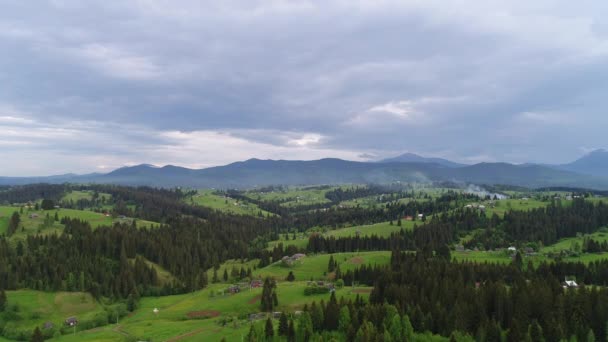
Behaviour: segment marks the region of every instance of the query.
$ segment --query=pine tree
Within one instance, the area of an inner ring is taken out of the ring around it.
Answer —
[[[224,269],[223,278],[224,282],[227,282],[228,280],[228,274],[227,269]]]
[[[330,257],[328,265],[328,272],[332,273],[335,269],[335,262],[333,256],[334,255],[330,255]]]
[[[290,319],[289,322],[288,330],[287,339],[289,342],[294,342],[296,338],[296,332],[293,319]]]
[[[315,302],[313,302],[310,308],[310,313],[312,324],[314,331],[320,331],[323,329],[324,319],[324,314],[323,310],[320,305],[319,305]]]
[[[30,340],[32,342],[44,342],[44,338],[39,328],[40,327],[36,327]]]
[[[530,338],[532,342],[544,342],[545,340],[543,334],[542,328],[539,324],[537,320],[536,321],[535,319],[529,327],[529,331],[528,331]]]
[[[401,341],[402,339],[403,330],[402,325],[401,318],[398,313],[393,316],[393,317],[390,322],[388,329],[393,341]]]
[[[327,305],[325,311],[324,316],[324,328],[327,330],[336,330],[338,327],[339,316],[339,312],[340,308],[339,307],[335,296],[335,292],[332,292],[331,295],[330,300]]]
[[[289,330],[289,324],[287,316],[284,312],[282,312],[279,319],[278,335],[281,336],[288,336]]]
[[[295,280],[295,274],[294,276],[293,271],[290,271],[286,279],[287,281],[292,282]]]
[[[413,339],[414,331],[414,329],[411,323],[408,315],[404,315],[402,318],[402,327],[403,331],[402,335],[406,341],[409,341]]]
[[[218,283],[219,281],[217,271],[218,270],[214,268],[212,280],[212,283]]]
[[[311,317],[308,312],[302,312],[299,318],[296,336],[298,341],[309,341],[313,333],[313,328],[312,324]]]
[[[351,322],[350,312],[347,306],[343,306],[340,310],[339,316],[338,327],[339,331],[346,334],[350,326]]]
[[[268,317],[266,321],[265,328],[265,335],[267,339],[271,339],[274,335],[274,329],[272,321],[270,317]]]
[[[7,297],[5,292],[2,288],[2,290],[0,290],[0,312],[4,312],[6,310],[7,304]]]
[[[589,332],[588,332],[586,341],[589,342],[595,342],[596,340],[595,335],[592,329],[589,329]]]

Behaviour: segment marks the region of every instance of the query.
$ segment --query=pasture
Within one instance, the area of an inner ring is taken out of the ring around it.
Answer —
[[[258,206],[253,203],[247,202],[216,194],[214,190],[198,190],[196,194],[190,198],[186,198],[186,202],[193,205],[198,205],[218,210],[235,214],[257,216],[260,212],[265,216],[269,214],[267,211],[261,210]]]
[[[14,236],[16,238],[24,238],[29,234],[51,234],[55,233],[59,234],[63,229],[63,225],[59,221],[45,222],[47,213],[52,220],[56,213],[59,219],[66,217],[83,220],[89,222],[92,228],[96,228],[100,226],[110,226],[117,222],[127,223],[131,223],[133,219],[127,218],[113,218],[104,214],[91,211],[70,209],[62,209],[45,210],[24,209],[22,214],[20,214],[21,221],[18,229]],[[15,212],[20,212],[20,207],[4,206],[0,206],[0,234],[6,233],[11,215]],[[159,224],[149,221],[135,219],[137,227],[145,227],[156,226]]]
[[[106,311],[90,294],[78,292],[44,292],[29,290],[6,291],[11,315],[16,315],[19,319],[11,320],[5,327],[3,334],[6,337],[13,338],[21,335],[28,336],[37,327],[43,328],[44,323],[50,322],[53,326],[52,330],[56,331],[64,326],[65,319],[72,316],[77,318],[82,325],[87,321],[92,321],[97,320],[101,317],[107,317]]]

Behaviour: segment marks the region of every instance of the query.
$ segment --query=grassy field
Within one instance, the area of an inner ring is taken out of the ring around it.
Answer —
[[[332,230],[326,230],[321,233],[325,236],[332,236],[337,238],[355,236],[358,232],[361,237],[376,235],[380,237],[389,237],[394,232],[398,232],[402,229],[407,230],[412,230],[415,224],[421,225],[421,222],[418,222],[402,220],[402,227],[398,226],[395,220],[391,226],[389,222],[383,222],[375,224],[348,227]],[[315,232],[319,233],[320,229],[316,228],[306,233],[298,233],[295,240],[292,239],[293,234],[289,233],[290,240],[286,240],[284,234],[280,234],[280,240],[269,241],[268,248],[272,249],[280,243],[285,247],[289,245],[293,245],[299,248],[306,249],[309,239],[309,235]]]
[[[360,237],[375,235],[381,237],[389,237],[391,233],[398,232],[402,229],[407,230],[412,230],[417,222],[402,220],[402,226],[398,226],[395,220],[391,226],[390,222],[385,222],[369,225],[356,226],[344,228],[329,231],[323,235],[337,237],[347,237],[356,236],[358,232]]]
[[[246,335],[249,329],[248,314],[259,312],[259,300],[263,289],[259,288],[244,291],[236,294],[218,295],[218,292],[226,288],[226,284],[215,284],[206,289],[190,294],[153,298],[142,298],[138,309],[134,314],[120,322],[119,330],[132,336],[142,339],[152,338],[156,341],[166,341],[178,337],[180,341],[218,341],[224,336],[230,341],[240,341],[242,335]],[[323,299],[327,302],[329,295],[304,296],[304,290],[306,286],[306,282],[283,282],[278,284],[277,289],[279,304],[277,311],[287,311],[292,312],[302,308],[304,304]],[[336,292],[336,296],[354,299],[358,293],[368,293],[370,288],[344,288]],[[219,321],[223,318],[235,319],[235,322],[222,326]],[[154,308],[160,309],[158,314],[153,313]]]
[[[92,200],[93,198],[94,191],[90,190],[72,190],[64,196],[61,200],[62,201],[72,201],[76,202],[81,199]],[[105,193],[99,193],[99,199],[105,198],[106,202],[107,201],[111,200],[112,196],[112,195]]]
[[[264,268],[256,270],[252,273],[257,277],[272,277],[278,280],[284,280],[291,270],[293,272],[297,280],[322,280],[333,277],[325,271],[327,271],[330,255],[328,254],[307,256],[291,267],[282,266],[281,262],[274,263]],[[378,264],[388,264],[390,260],[390,251],[376,251],[372,252],[335,253],[333,256],[338,263],[342,272],[353,269],[363,264],[371,265]]]
[[[331,187],[326,189],[312,188],[308,188],[289,188],[283,191],[262,192],[252,191],[246,193],[247,197],[269,201],[285,201],[280,205],[288,207],[303,205],[326,203],[331,202],[325,197],[325,193],[338,188],[339,187]]]
[[[50,225],[45,226],[44,224],[47,213],[52,219],[57,212],[59,219],[66,217],[81,219],[89,222],[93,228],[95,228],[103,225],[110,226],[115,222],[125,222],[129,223],[133,220],[128,218],[124,219],[119,218],[115,219],[109,216],[91,211],[68,209],[61,208],[46,211],[40,210],[37,211],[25,209],[21,215],[21,222],[19,228],[13,237],[18,238],[23,238],[27,235],[36,233],[45,234],[60,233],[64,226],[58,222],[55,222]],[[13,212],[19,212],[20,208],[7,206],[0,206],[0,234],[5,233],[7,229],[10,218]],[[153,222],[142,220],[136,220],[137,227],[147,227],[158,224]]]
[[[7,336],[7,329],[13,332],[23,331],[27,334],[35,329],[35,327],[41,327],[46,322],[51,322],[56,329],[62,327],[66,318],[73,316],[77,317],[80,322],[94,319],[96,315],[106,315],[103,306],[93,299],[91,295],[87,293],[71,292],[59,292],[55,293],[26,290],[20,290],[16,291],[6,291],[7,295],[9,307],[16,308],[15,314],[20,318],[9,322],[10,326],[4,330],[4,335]]]
[[[262,210],[256,205],[252,203],[237,200],[219,195],[214,194],[215,190],[199,190],[197,194],[185,200],[191,204],[198,205],[236,214],[247,215],[257,215],[261,212],[265,215],[270,214],[266,211]]]

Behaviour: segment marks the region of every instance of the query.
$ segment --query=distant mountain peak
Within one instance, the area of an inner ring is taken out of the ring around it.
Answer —
[[[438,164],[445,167],[456,168],[466,166],[465,164],[456,163],[446,159],[438,158],[430,158],[424,157],[414,153],[408,152],[402,154],[392,158],[383,159],[378,162],[383,163],[431,163]]]
[[[572,162],[567,164],[559,165],[558,168],[570,171],[577,172],[590,175],[603,176],[608,176],[608,151],[602,148],[601,149],[597,149],[588,153],[582,157]]]

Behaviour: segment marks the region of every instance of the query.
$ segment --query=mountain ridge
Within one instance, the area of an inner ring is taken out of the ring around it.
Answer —
[[[139,186],[213,188],[250,188],[258,186],[273,185],[361,184],[366,183],[418,182],[448,181],[481,184],[500,184],[533,187],[563,186],[586,187],[600,190],[608,189],[608,178],[586,175],[566,170],[535,164],[516,165],[507,163],[481,163],[456,167],[447,167],[438,163],[422,162],[361,162],[330,158],[306,161],[300,160],[263,160],[254,158],[225,165],[199,169],[193,169],[172,165],[167,165],[160,167],[143,164],[117,169],[105,174],[71,175],[40,177],[0,177],[0,185],[17,185],[33,183],[102,183]]]

